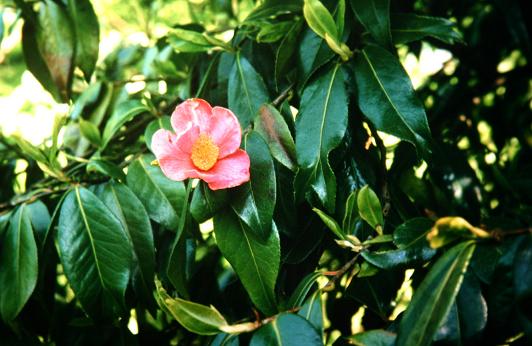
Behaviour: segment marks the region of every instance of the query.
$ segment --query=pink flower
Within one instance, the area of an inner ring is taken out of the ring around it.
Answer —
[[[171,124],[176,134],[164,129],[157,130],[152,138],[152,149],[164,174],[169,178],[173,180],[181,181],[187,178],[198,178],[204,180],[212,190],[234,187],[249,181],[250,177],[249,169],[250,161],[248,154],[239,148],[241,141],[241,129],[237,118],[230,110],[222,107],[212,107],[204,100],[195,98],[187,100],[177,106],[171,117]]]

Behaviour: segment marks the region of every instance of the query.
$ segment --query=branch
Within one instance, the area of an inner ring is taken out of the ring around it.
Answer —
[[[291,93],[294,83],[291,83],[288,87],[281,92],[273,101],[272,103],[274,107],[277,107],[281,105],[283,101],[289,97]]]

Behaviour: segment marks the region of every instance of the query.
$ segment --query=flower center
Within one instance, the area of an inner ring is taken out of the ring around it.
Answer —
[[[198,168],[202,170],[208,170],[214,166],[217,161],[219,153],[219,149],[217,145],[213,143],[210,137],[204,134],[200,134],[198,138],[193,145],[191,151],[191,159],[194,165]]]

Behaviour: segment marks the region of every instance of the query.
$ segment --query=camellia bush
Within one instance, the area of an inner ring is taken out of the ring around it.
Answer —
[[[20,16],[22,53],[27,68],[57,102],[69,105],[68,116],[57,116],[50,139],[37,147],[22,137],[0,134],[0,345],[403,345],[483,345],[526,344],[532,342],[532,114],[530,19],[517,1],[263,0],[131,1],[145,15],[147,44],[121,44],[105,57],[100,55],[100,21],[89,0],[1,1]],[[419,59],[437,47],[446,51],[450,58],[432,75],[413,84],[403,65],[409,59]],[[193,21],[183,26],[174,22],[187,10]]]

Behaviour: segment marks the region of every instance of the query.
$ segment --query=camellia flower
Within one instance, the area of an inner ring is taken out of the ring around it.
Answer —
[[[204,100],[195,98],[187,100],[177,106],[171,117],[171,124],[176,134],[164,129],[159,129],[152,137],[152,149],[164,174],[172,180],[181,181],[187,178],[198,178],[204,180],[212,190],[234,187],[249,181],[250,177],[249,169],[250,161],[248,154],[239,148],[241,141],[241,129],[237,118],[230,110],[222,107],[213,107]]]

